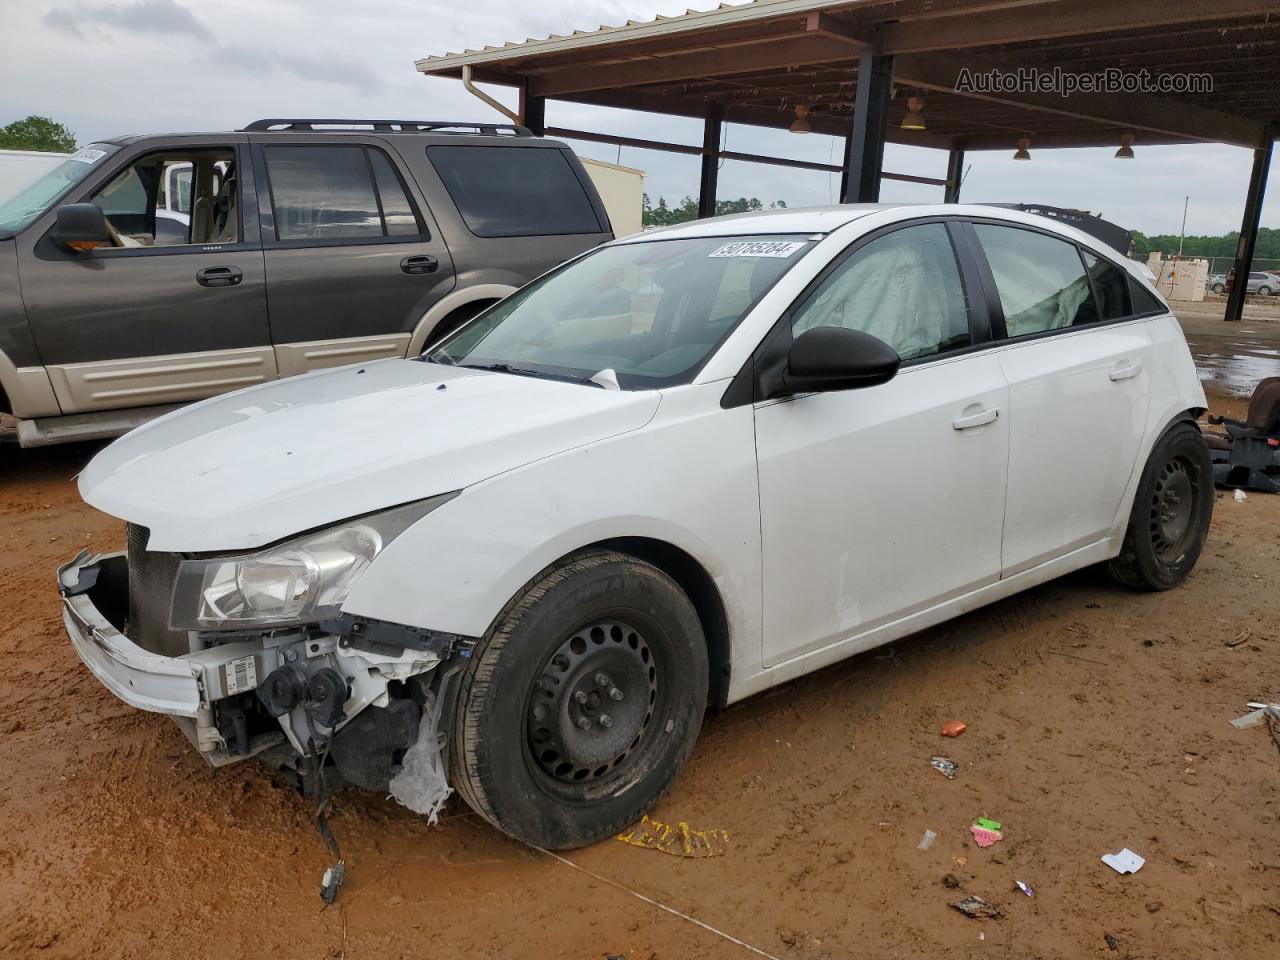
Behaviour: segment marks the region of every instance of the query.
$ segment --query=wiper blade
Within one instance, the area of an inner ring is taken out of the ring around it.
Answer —
[[[601,386],[588,378],[528,368],[517,367],[505,362],[492,362],[494,363],[455,364],[464,368],[503,373],[534,378],[555,380],[593,386]]]

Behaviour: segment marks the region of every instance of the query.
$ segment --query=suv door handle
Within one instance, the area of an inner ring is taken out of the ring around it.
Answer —
[[[438,267],[438,260],[434,256],[426,255],[416,255],[403,258],[400,262],[400,269],[407,274],[427,274],[434,273]]]
[[[953,420],[953,429],[960,431],[979,427],[993,422],[998,418],[999,410],[995,407],[984,407],[973,413],[965,413]]]
[[[1126,359],[1117,363],[1111,370],[1108,377],[1114,382],[1118,382],[1136,377],[1141,371],[1143,364],[1139,361],[1131,361]]]
[[[233,286],[239,284],[243,278],[243,273],[239,268],[232,266],[205,267],[196,273],[196,280],[200,285],[208,287],[216,287]]]

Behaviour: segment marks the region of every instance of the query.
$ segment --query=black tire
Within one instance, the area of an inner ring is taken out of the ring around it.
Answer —
[[[1259,287],[1258,294],[1262,296],[1270,296],[1272,293],[1272,289],[1268,286],[1263,286]]]
[[[1225,286],[1219,282],[1218,284],[1214,284],[1211,288],[1213,292],[1217,294],[1221,294],[1225,293]]]
[[[570,849],[612,837],[637,820],[661,798],[690,754],[706,708],[708,685],[707,647],[695,609],[681,589],[659,569],[626,555],[602,550],[581,553],[539,575],[511,601],[473,653],[461,677],[450,736],[450,782],[473,810],[516,839],[548,849]]]
[[[1206,541],[1215,499],[1212,469],[1208,450],[1197,427],[1187,422],[1181,422],[1168,429],[1156,443],[1144,468],[1137,490],[1121,553],[1107,565],[1110,575],[1124,585],[1145,590],[1166,590],[1180,583],[1195,565]]]

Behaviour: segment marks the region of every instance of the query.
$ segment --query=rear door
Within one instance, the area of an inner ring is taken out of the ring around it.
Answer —
[[[1010,441],[1008,491],[1002,550],[1003,576],[1010,576],[1104,538],[1114,526],[1128,480],[1136,464],[1149,406],[1151,344],[1144,321],[1134,318],[1127,274],[1119,267],[1055,235],[1027,227],[981,222],[973,224],[978,246],[985,258],[986,278],[995,288],[993,328],[1005,345],[995,351],[1010,388]]]
[[[261,219],[265,255],[271,330],[281,377],[320,368],[393,356],[404,356],[414,327],[429,307],[454,287],[454,265],[429,211],[386,142],[349,136],[327,140],[314,134],[275,134],[254,139],[254,157],[259,174]]]
[[[92,202],[101,206],[121,245],[70,254],[47,238],[57,211],[20,236],[20,279],[31,329],[63,413],[78,413],[190,401],[276,377],[267,321],[263,258],[253,200],[253,182],[244,135],[225,135],[214,138],[175,138],[172,142],[154,141],[113,155],[111,164],[63,202]],[[186,191],[184,222],[163,216],[164,185],[171,169],[198,170],[196,189]]]

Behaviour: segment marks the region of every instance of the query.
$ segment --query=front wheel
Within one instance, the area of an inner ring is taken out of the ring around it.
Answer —
[[[1272,292],[1271,288],[1267,286],[1261,286],[1258,291],[1259,295],[1264,296],[1270,296]]]
[[[1120,555],[1109,563],[1108,570],[1112,577],[1124,585],[1147,590],[1166,590],[1180,583],[1195,565],[1206,540],[1214,503],[1214,489],[1211,463],[1207,447],[1198,429],[1192,424],[1183,422],[1173,426],[1158,440],[1147,462],[1139,483]]]
[[[584,552],[541,574],[511,601],[474,652],[461,678],[451,736],[451,781],[467,803],[501,830],[524,842],[552,850],[579,847],[614,836],[649,810],[666,791],[693,748],[706,706],[708,686],[707,647],[696,610],[672,579],[648,563],[611,551]]]

